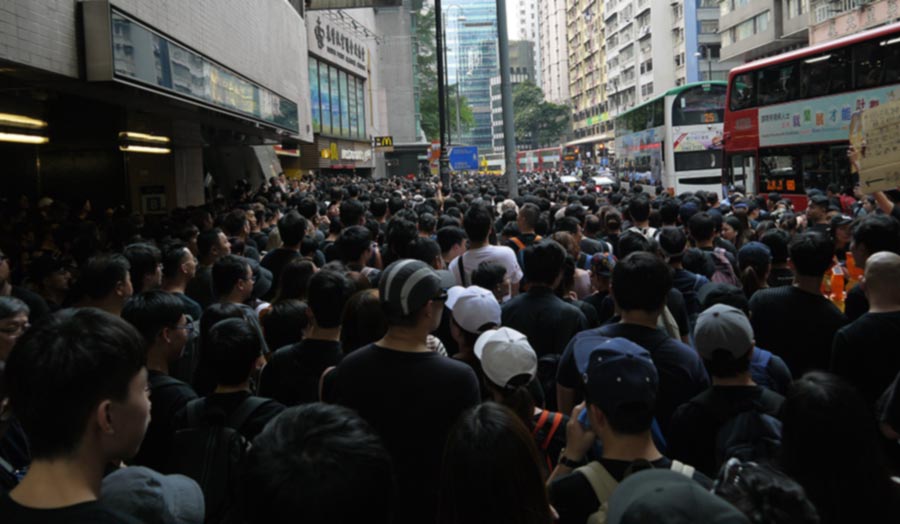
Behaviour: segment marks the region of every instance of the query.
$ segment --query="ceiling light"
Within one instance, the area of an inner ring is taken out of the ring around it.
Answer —
[[[133,140],[138,141],[162,143],[170,143],[170,137],[149,134],[136,132],[130,132],[126,131],[119,133],[119,139]]]
[[[37,129],[46,127],[48,125],[46,121],[22,115],[6,113],[0,113],[0,124],[12,126]]]
[[[0,132],[0,141],[5,142],[10,142],[28,144],[45,144],[49,142],[49,138],[44,136],[24,134]]]
[[[164,154],[168,154],[172,151],[168,148],[133,145],[120,145],[119,147],[120,151],[132,153]]]

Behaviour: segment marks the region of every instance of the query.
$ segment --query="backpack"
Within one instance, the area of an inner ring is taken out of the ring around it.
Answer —
[[[591,461],[587,465],[579,467],[574,471],[583,474],[590,484],[600,504],[599,510],[588,516],[587,524],[604,524],[607,520],[607,516],[609,508],[609,501],[614,491],[617,487],[619,483],[606,469],[599,461]],[[692,479],[695,471],[694,467],[673,460],[670,469]]]
[[[726,255],[726,252],[724,248],[717,247],[710,253],[715,270],[710,280],[712,282],[729,284],[740,288],[742,285]]]
[[[546,460],[548,468],[548,472],[553,470],[553,464],[548,453],[548,449],[552,441],[564,418],[562,413],[555,412],[551,412],[547,410],[543,410],[532,431],[533,436],[537,439],[542,429],[550,422],[550,426],[543,438],[538,444],[538,446]]]
[[[769,463],[776,457],[781,445],[782,427],[782,422],[773,416],[765,412],[763,407],[755,402],[752,409],[740,412],[724,421],[716,434],[716,460],[719,465],[724,464],[729,458],[737,458],[743,461],[751,461],[759,463]]]
[[[513,237],[511,241],[517,248],[516,252],[517,262],[519,264],[519,268],[524,270],[524,251],[527,246],[521,239],[517,237]],[[540,242],[543,238],[539,235],[536,235],[532,243],[532,244]]]
[[[538,359],[537,374],[537,378],[544,393],[544,399],[546,408],[552,410],[557,410],[556,385],[556,379],[561,355],[552,353],[543,356]]]
[[[187,427],[176,432],[173,438],[172,452],[165,473],[179,473],[195,480],[200,486],[204,494],[206,514],[206,522],[219,522],[229,514],[239,493],[240,470],[250,448],[250,442],[238,431],[258,408],[273,401],[266,398],[251,396],[243,401],[226,420],[222,411],[209,412],[205,398],[195,399],[186,404]]]
[[[635,232],[640,234],[649,240],[653,240],[658,238],[660,232],[657,228],[651,227],[644,228],[640,228],[636,226],[631,226],[627,231]]]

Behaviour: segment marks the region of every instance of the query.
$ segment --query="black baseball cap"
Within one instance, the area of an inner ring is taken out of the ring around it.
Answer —
[[[379,289],[381,302],[392,314],[406,316],[418,311],[433,299],[447,299],[447,290],[455,284],[454,276],[448,271],[443,270],[438,271],[422,261],[411,259],[401,259],[389,265],[380,276]]]

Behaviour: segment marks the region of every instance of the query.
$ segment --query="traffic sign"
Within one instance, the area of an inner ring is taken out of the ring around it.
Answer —
[[[456,171],[463,170],[477,170],[479,165],[478,148],[474,146],[456,146],[451,149],[449,157],[451,168]]]

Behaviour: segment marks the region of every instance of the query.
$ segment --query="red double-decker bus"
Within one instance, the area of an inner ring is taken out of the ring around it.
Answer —
[[[806,205],[805,191],[812,188],[824,189],[830,184],[836,184],[843,190],[853,186],[855,178],[847,156],[851,124],[854,113],[900,98],[900,22],[740,66],[730,71],[724,122],[724,148],[723,189],[731,185],[743,185],[747,193],[777,192],[793,200],[796,208],[803,209]]]

